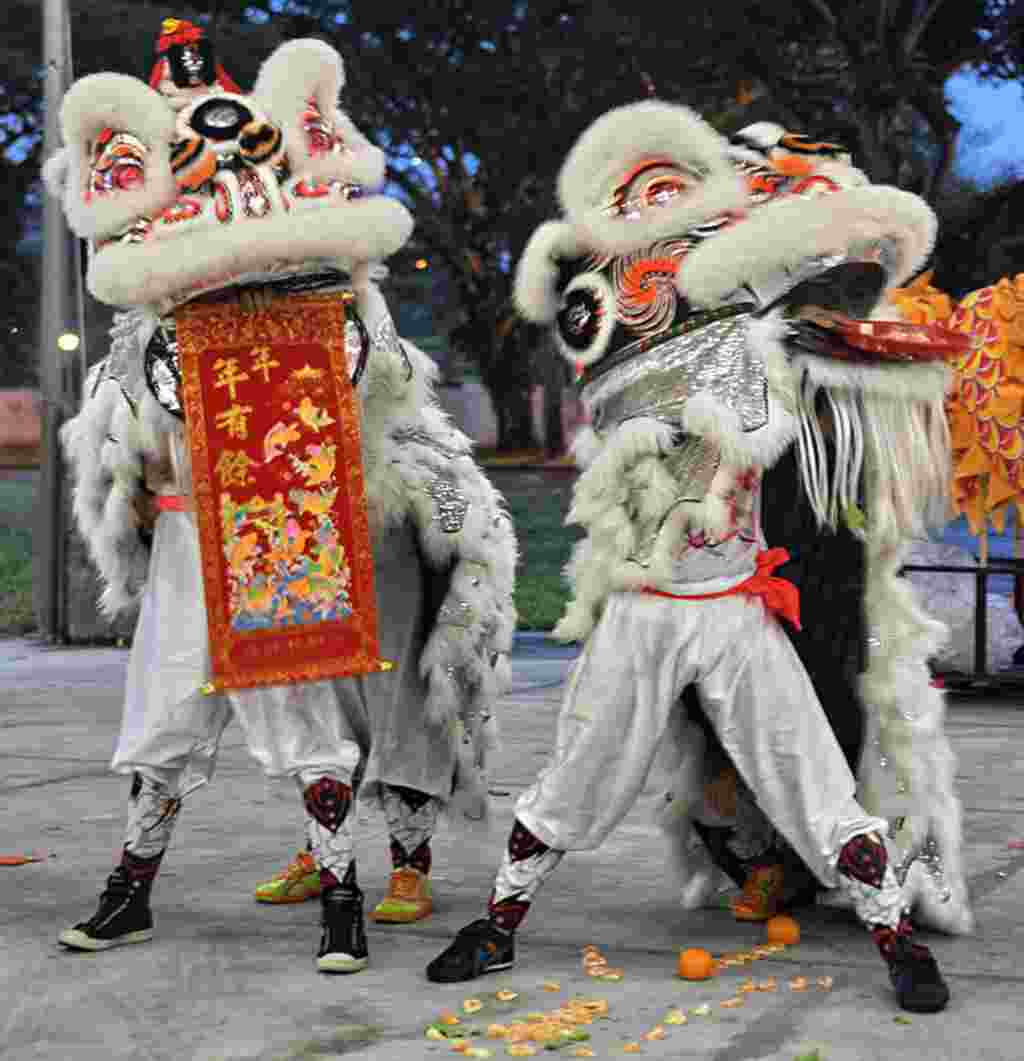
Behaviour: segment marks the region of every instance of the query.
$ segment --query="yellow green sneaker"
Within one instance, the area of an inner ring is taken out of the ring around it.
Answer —
[[[315,861],[309,851],[300,851],[289,866],[270,881],[257,885],[255,896],[258,902],[282,904],[303,902],[321,896],[320,873]]]
[[[372,921],[382,923],[409,923],[426,918],[432,913],[432,896],[429,878],[421,872],[411,867],[404,867],[393,872],[390,879],[388,893],[369,915]]]

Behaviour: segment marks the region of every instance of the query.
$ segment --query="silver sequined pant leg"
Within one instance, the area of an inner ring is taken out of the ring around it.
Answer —
[[[406,855],[412,855],[421,845],[430,841],[434,833],[441,804],[436,797],[431,796],[416,810],[411,805],[389,786],[384,785],[381,799],[390,837],[400,845]]]
[[[181,771],[159,771],[163,776],[160,780],[150,774],[136,773],[133,789],[131,810],[125,833],[124,847],[130,854],[143,859],[151,859],[163,853],[169,844],[180,808],[179,785]]]

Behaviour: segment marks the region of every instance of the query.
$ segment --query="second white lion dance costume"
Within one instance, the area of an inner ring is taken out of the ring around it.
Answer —
[[[771,573],[787,554],[766,548],[758,522],[761,472],[799,438],[804,476],[823,523],[855,504],[862,463],[869,472],[868,519],[879,539],[920,529],[931,503],[945,494],[948,450],[942,403],[948,375],[940,359],[947,334],[864,324],[885,289],[917,270],[933,246],[935,218],[921,199],[896,189],[870,187],[862,174],[839,162],[822,160],[813,173],[784,174],[753,152],[739,152],[685,108],[650,102],[607,113],[585,132],[564,164],[558,186],[565,217],[536,231],[518,268],[517,299],[525,317],[554,325],[563,354],[577,367],[596,431],[578,449],[583,467],[570,517],[588,530],[570,565],[575,594],[555,636],[585,642],[561,708],[554,759],[522,797],[485,919],[471,923],[426,970],[432,981],[461,981],[513,963],[515,933],[539,887],[567,852],[596,848],[629,811],[659,756],[685,758],[692,733],[677,703],[685,686],[696,686],[704,712],[760,810],[825,886],[845,892],[878,944],[903,1007],[921,1012],[943,1008],[949,992],[928,949],[913,943],[903,896],[884,842],[888,823],[856,802],[854,780],[805,671],[778,621],[799,622],[798,593]],[[832,476],[818,462],[821,403],[834,422],[838,456]]]

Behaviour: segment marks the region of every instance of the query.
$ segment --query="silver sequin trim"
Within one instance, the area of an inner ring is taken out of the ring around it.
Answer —
[[[584,390],[583,398],[595,411],[595,428],[606,429],[630,418],[646,416],[677,424],[686,402],[697,393],[707,393],[737,413],[745,432],[757,431],[768,423],[767,380],[763,363],[749,344],[746,325],[749,315],[712,323],[696,331],[670,339],[632,358]]]
[[[939,901],[944,903],[950,901],[952,894],[945,875],[945,869],[941,851],[937,842],[933,837],[929,836],[925,842],[918,857],[933,880]]]
[[[471,604],[465,601],[449,601],[445,602],[438,612],[438,618],[441,623],[464,628],[468,628],[472,626],[475,620],[475,612]]]
[[[434,502],[435,512],[434,520],[438,522],[445,533],[453,534],[461,531],[469,508],[469,501],[450,478],[438,476],[426,488]]]
[[[678,500],[693,501],[703,501],[721,462],[721,454],[717,447],[699,437],[689,436],[678,446],[672,448],[663,458],[667,469],[681,488],[682,494]]]

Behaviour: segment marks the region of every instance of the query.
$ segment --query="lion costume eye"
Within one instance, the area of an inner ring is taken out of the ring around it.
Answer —
[[[108,129],[101,134],[94,147],[86,199],[93,193],[101,196],[120,191],[136,190],[145,184],[145,172],[148,150],[143,142],[133,135]]]
[[[575,366],[588,366],[599,360],[607,350],[616,323],[615,294],[608,280],[598,272],[587,272],[576,276],[563,291],[562,306],[556,317],[556,334],[561,353]]]
[[[647,159],[635,166],[623,176],[616,186],[606,210],[609,215],[631,219],[638,218],[653,208],[672,206],[682,197],[698,186],[702,179],[701,175],[665,159]]]

